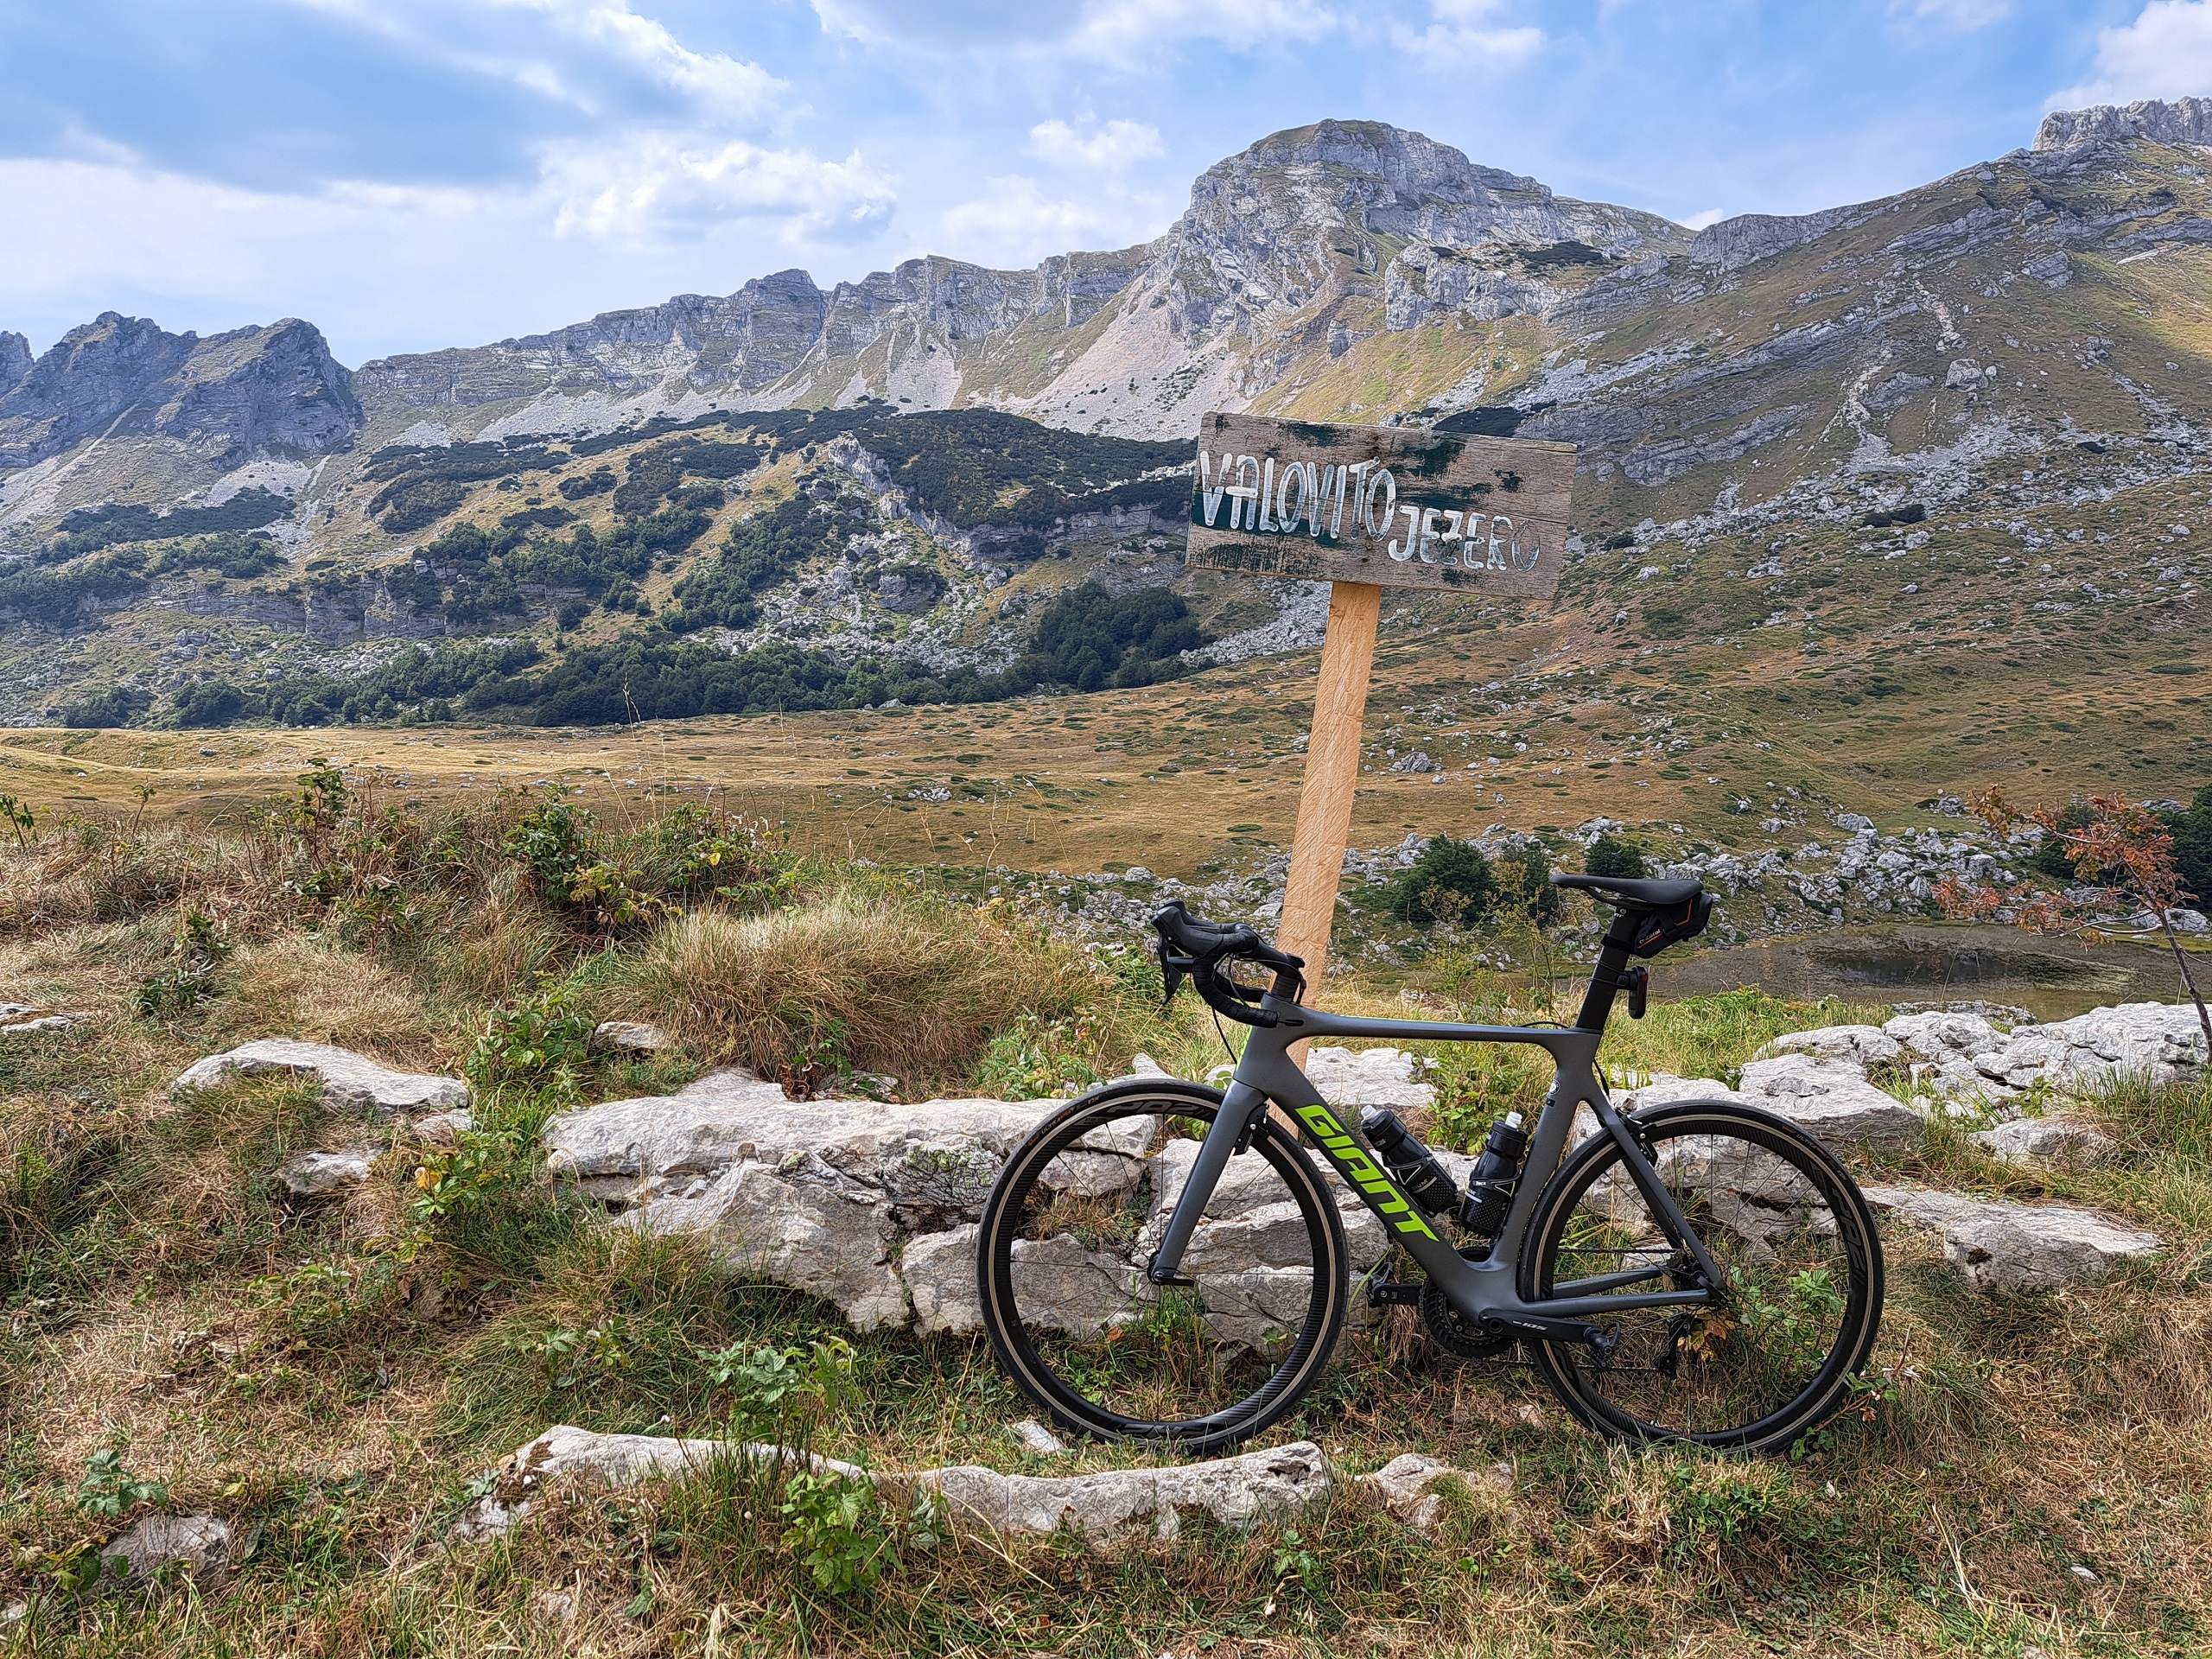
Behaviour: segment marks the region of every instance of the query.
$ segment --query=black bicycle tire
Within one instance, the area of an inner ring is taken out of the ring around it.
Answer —
[[[1575,1358],[1580,1344],[1530,1344],[1535,1367],[1561,1405],[1585,1427],[1610,1439],[1643,1442],[1685,1441],[1716,1449],[1764,1453],[1785,1451],[1840,1408],[1851,1392],[1851,1379],[1863,1370],[1878,1334],[1885,1294],[1885,1263],[1874,1217],[1857,1183],[1827,1146],[1800,1126],[1778,1115],[1735,1102],[1671,1102],[1629,1116],[1628,1122],[1636,1130],[1665,1129],[1670,1135],[1728,1133],[1731,1127],[1751,1126],[1758,1134],[1740,1136],[1776,1153],[1780,1140],[1808,1160],[1822,1197],[1837,1217],[1852,1216],[1854,1236],[1842,1240],[1854,1276],[1849,1317],[1814,1382],[1782,1408],[1751,1423],[1708,1433],[1681,1434],[1644,1421],[1585,1391]],[[1547,1185],[1532,1217],[1521,1261],[1522,1295],[1533,1301],[1548,1279],[1546,1257],[1555,1249],[1590,1170],[1618,1153],[1609,1137],[1599,1133],[1577,1147]]]
[[[998,1363],[1025,1395],[1071,1432],[1105,1440],[1174,1446],[1197,1452],[1230,1446],[1262,1432],[1289,1413],[1325,1371],[1340,1338],[1349,1306],[1348,1250],[1341,1217],[1322,1178],[1300,1147],[1270,1119],[1262,1119],[1250,1143],[1289,1185],[1314,1240],[1315,1284],[1322,1303],[1318,1322],[1311,1312],[1284,1361],[1262,1388],[1224,1411],[1179,1423],[1134,1419],[1100,1407],[1062,1383],[1028,1339],[1014,1302],[1011,1270],[1012,1247],[1018,1227],[1010,1224],[1033,1180],[1061,1150],[1053,1142],[1089,1116],[1149,1097],[1173,1103],[1173,1115],[1211,1122],[1221,1109],[1220,1092],[1181,1080],[1142,1079],[1116,1084],[1074,1100],[1039,1124],[1007,1160],[985,1202],[977,1240],[977,1276],[982,1322]]]

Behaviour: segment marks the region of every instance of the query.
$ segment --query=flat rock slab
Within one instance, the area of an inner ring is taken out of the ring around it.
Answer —
[[[1373,1472],[1357,1477],[1354,1484],[1374,1496],[1393,1516],[1417,1531],[1429,1530],[1443,1517],[1444,1497],[1433,1489],[1440,1482],[1454,1478],[1471,1486],[1479,1484],[1499,1491],[1510,1491],[1515,1478],[1512,1465],[1501,1461],[1479,1472],[1462,1470],[1443,1460],[1419,1453],[1405,1453]]]
[[[461,1542],[497,1536],[512,1529],[531,1513],[532,1496],[547,1482],[565,1479],[616,1491],[648,1479],[698,1474],[717,1461],[741,1461],[760,1465],[780,1462],[787,1467],[803,1466],[816,1473],[866,1481],[874,1478],[858,1465],[775,1445],[593,1432],[558,1424],[518,1449],[503,1469],[499,1489],[473,1502],[448,1529],[448,1538]]]
[[[1969,1135],[1968,1139],[1999,1159],[2011,1163],[2040,1166],[2073,1166],[2094,1161],[2113,1150],[2113,1141],[2105,1132],[2081,1119],[2064,1116],[2022,1117]]]
[[[941,1493],[956,1520],[999,1535],[1050,1535],[1067,1527],[1094,1548],[1141,1533],[1172,1539],[1187,1515],[1203,1515],[1240,1531],[1259,1521],[1289,1517],[1325,1497],[1336,1484],[1335,1473],[1316,1444],[1302,1441],[1274,1449],[1181,1465],[1057,1477],[1011,1475],[974,1465],[919,1472],[912,1482]]]
[[[31,1004],[0,1002],[0,1039],[60,1033],[94,1023],[102,1017],[98,1012],[87,1010],[56,1010]]]
[[[517,1451],[499,1493],[477,1501],[449,1535],[463,1541],[505,1532],[529,1513],[529,1495],[547,1481],[564,1478],[615,1490],[648,1479],[696,1473],[719,1459],[804,1465],[818,1472],[902,1489],[925,1488],[940,1493],[956,1522],[1004,1538],[1018,1535],[1048,1536],[1067,1527],[1096,1548],[1140,1534],[1173,1538],[1187,1516],[1202,1515],[1240,1530],[1262,1520],[1287,1518],[1326,1497],[1337,1484],[1336,1473],[1316,1444],[1306,1442],[1190,1464],[1057,1477],[1008,1475],[980,1466],[963,1465],[895,1475],[878,1475],[850,1463],[773,1446],[664,1437],[599,1433],[557,1425]]]
[[[611,1020],[600,1023],[594,1029],[594,1041],[600,1046],[634,1052],[650,1053],[660,1052],[672,1046],[672,1039],[662,1027],[649,1022]]]
[[[1433,1106],[1435,1089],[1423,1078],[1427,1064],[1422,1057],[1387,1046],[1357,1052],[1336,1046],[1312,1045],[1304,1070],[1324,1099],[1334,1106],[1385,1107],[1402,1112]]]
[[[335,1153],[311,1152],[294,1155],[277,1168],[276,1176],[289,1192],[297,1197],[320,1197],[367,1181],[371,1170],[371,1155],[363,1150]]]
[[[327,1106],[357,1109],[365,1107],[384,1112],[442,1111],[467,1105],[468,1087],[458,1079],[396,1071],[349,1050],[283,1039],[264,1039],[200,1059],[177,1077],[171,1088],[172,1095],[219,1086],[234,1077],[285,1073],[319,1078]]]
[[[144,1580],[171,1567],[203,1588],[212,1587],[226,1572],[231,1558],[232,1534],[226,1523],[213,1516],[153,1515],[145,1516],[100,1550],[109,1573],[132,1583]]]
[[[2162,1247],[2158,1236],[2090,1211],[2064,1206],[2011,1205],[1928,1189],[1870,1187],[1864,1190],[1872,1207],[1942,1233],[1947,1257],[1976,1289],[1999,1291],[2048,1289],[2102,1281],[2125,1262],[2152,1255]]]
[[[1832,1146],[1906,1147],[1920,1143],[1927,1133],[1924,1121],[1913,1109],[1869,1081],[1860,1065],[1848,1059],[1825,1058],[1813,1052],[1787,1052],[1770,1058],[1751,1061],[1743,1067],[1739,1094],[1748,1102],[1791,1119]]]

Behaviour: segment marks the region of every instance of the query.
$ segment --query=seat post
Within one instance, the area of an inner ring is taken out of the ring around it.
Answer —
[[[1603,1031],[1619,986],[1620,976],[1630,961],[1637,936],[1636,916],[1628,907],[1616,909],[1612,921],[1602,940],[1600,952],[1586,995],[1586,999],[1575,1021],[1577,1028],[1588,1031]]]

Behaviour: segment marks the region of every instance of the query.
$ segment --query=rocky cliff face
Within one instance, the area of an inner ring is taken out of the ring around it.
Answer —
[[[2052,112],[2041,124],[2033,147],[2037,151],[2058,150],[2088,143],[2116,142],[2140,138],[2160,143],[2212,146],[2212,98],[2186,98],[2169,103],[2154,100],[2139,101],[2122,107],[2102,105],[2081,111]]]
[[[296,319],[201,339],[192,334],[169,334],[151,321],[110,312],[69,334],[9,383],[10,352],[0,350],[0,468],[29,467],[88,439],[163,439],[187,446],[226,469],[259,457],[299,458],[325,454],[349,445],[362,417],[346,372],[331,356],[317,328]],[[23,355],[22,336],[8,336]]]
[[[33,363],[33,357],[26,337],[18,333],[0,331],[0,397],[3,397],[29,373]]]

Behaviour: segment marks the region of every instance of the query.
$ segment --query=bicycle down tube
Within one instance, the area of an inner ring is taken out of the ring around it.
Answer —
[[[1586,1319],[1636,1309],[1711,1305],[1711,1288],[1669,1289],[1629,1295],[1599,1293],[1665,1275],[1663,1266],[1566,1286],[1588,1293],[1525,1301],[1518,1285],[1522,1243],[1541,1192],[1562,1162],[1579,1103],[1586,1102],[1621,1152],[1623,1164],[1673,1246],[1688,1254],[1708,1287],[1722,1282],[1719,1270],[1606,1095],[1593,1064],[1603,1031],[1577,1027],[1522,1027],[1363,1018],[1328,1014],[1269,994],[1260,1007],[1277,1022],[1250,1027],[1243,1054],[1147,1270],[1154,1284],[1176,1283],[1183,1252],[1232,1155],[1248,1143],[1253,1119],[1274,1104],[1286,1110],[1443,1293],[1461,1318],[1525,1336],[1603,1343],[1603,1335]],[[1538,1118],[1505,1221],[1483,1260],[1470,1261],[1442,1236],[1289,1057],[1292,1043],[1321,1037],[1532,1044],[1547,1050],[1556,1073]]]

